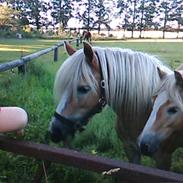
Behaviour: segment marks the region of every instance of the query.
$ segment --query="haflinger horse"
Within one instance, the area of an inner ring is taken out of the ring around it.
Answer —
[[[82,36],[83,41],[88,41],[91,45],[91,42],[92,36],[90,31],[83,31]]]
[[[49,131],[52,141],[56,142],[65,141],[69,135],[73,135],[77,130],[81,130],[83,126],[87,124],[90,118],[97,113],[102,111],[102,110],[107,103],[115,112],[117,116],[116,129],[119,136],[123,141],[124,149],[130,162],[136,163],[140,163],[141,152],[137,143],[137,139],[147,120],[151,111],[152,106],[151,97],[155,89],[161,80],[158,73],[157,68],[158,67],[166,73],[172,72],[169,68],[165,66],[156,58],[145,53],[129,50],[131,49],[109,48],[91,47],[89,43],[84,42],[84,48],[77,51],[70,45],[67,42],[65,46],[69,55],[70,55],[67,59],[61,66],[57,73],[55,80],[54,89],[57,103],[56,111],[50,123]]]
[[[179,69],[183,69],[183,65],[177,69],[174,73],[169,74],[162,72],[160,72],[161,77],[162,81],[154,94],[152,98],[154,104],[153,109],[147,122],[139,138],[139,144],[141,149],[144,154],[153,156],[157,157],[158,156],[162,156],[161,161],[165,161],[162,164],[165,166],[160,168],[168,169],[171,165],[171,155],[175,150],[175,149],[179,147],[183,147],[183,70],[177,70]]]

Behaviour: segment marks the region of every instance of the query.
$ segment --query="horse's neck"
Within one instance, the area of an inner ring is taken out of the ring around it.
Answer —
[[[110,66],[111,73],[109,73],[109,87],[107,92],[108,99],[108,103],[113,109],[119,117],[123,122],[124,129],[136,129],[135,132],[129,131],[129,133],[135,133],[130,135],[136,137],[144,125],[148,117],[150,110],[149,110],[152,106],[150,100],[154,89],[156,88],[160,81],[158,73],[155,65],[155,61],[151,61],[150,58],[148,63],[147,61],[148,57],[141,61],[141,57],[144,55],[139,55],[136,60],[131,61],[128,53],[124,52],[124,56],[122,59],[120,54],[115,55],[115,61],[109,60],[110,56],[107,61]],[[148,73],[148,78],[147,76]]]

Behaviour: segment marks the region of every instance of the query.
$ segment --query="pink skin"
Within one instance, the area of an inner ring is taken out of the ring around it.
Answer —
[[[1,107],[0,114],[0,132],[5,132],[18,131],[22,129],[27,125],[28,117],[26,112],[22,108],[16,107]]]

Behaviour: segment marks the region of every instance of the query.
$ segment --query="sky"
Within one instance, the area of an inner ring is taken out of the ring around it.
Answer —
[[[83,24],[82,25],[82,21],[81,23],[78,19],[72,18],[71,18],[68,23],[68,27],[71,28],[75,27],[76,28],[81,28]],[[114,19],[110,24],[111,28],[116,28],[120,23],[120,19],[116,19],[115,17],[115,21]]]

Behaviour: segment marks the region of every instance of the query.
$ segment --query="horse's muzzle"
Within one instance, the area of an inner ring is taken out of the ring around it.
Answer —
[[[153,156],[157,151],[159,147],[160,141],[160,139],[156,136],[153,134],[147,134],[145,135],[144,135],[140,142],[140,147],[142,154],[150,156]]]
[[[54,117],[53,117],[51,122],[50,125],[49,130],[49,134],[51,138],[52,141],[56,143],[60,142],[61,141],[65,141],[69,135],[73,135],[74,131],[73,133],[73,129],[70,128],[64,124],[58,119]]]

